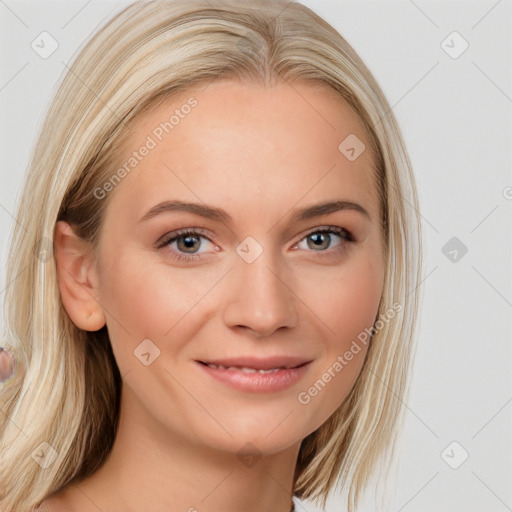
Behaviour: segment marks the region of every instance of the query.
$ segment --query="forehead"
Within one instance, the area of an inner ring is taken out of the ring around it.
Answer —
[[[117,166],[132,167],[117,187],[112,202],[131,206],[131,210],[142,216],[143,209],[164,200],[174,199],[199,201],[224,207],[229,203],[234,216],[250,211],[270,210],[277,214],[300,202],[307,204],[326,199],[361,200],[374,217],[377,213],[377,197],[370,141],[363,124],[357,115],[337,93],[328,87],[301,82],[290,83],[282,82],[273,87],[230,81],[220,81],[167,98],[146,112],[133,125],[121,148],[121,156]]]

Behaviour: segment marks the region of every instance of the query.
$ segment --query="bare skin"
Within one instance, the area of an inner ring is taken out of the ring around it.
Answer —
[[[119,429],[111,454],[103,466],[90,477],[67,486],[46,501],[43,509],[49,512],[130,511],[165,512],[286,512],[290,511],[294,470],[301,441],[328,419],[345,399],[362,367],[367,348],[363,347],[306,405],[297,400],[347,351],[360,332],[374,324],[383,287],[384,263],[381,247],[380,213],[369,140],[358,117],[337,94],[326,88],[304,83],[281,83],[271,88],[225,80],[189,92],[185,99],[172,99],[140,118],[123,148],[119,166],[144,144],[155,128],[193,95],[198,104],[165,136],[111,192],[97,254],[80,241],[64,221],[56,224],[55,243],[60,292],[67,312],[79,328],[94,331],[106,324],[124,383]],[[214,379],[199,362],[234,356],[264,358],[289,354],[308,362],[300,379],[285,389],[269,392],[246,392]],[[183,211],[164,211],[147,220],[140,220],[154,205],[171,199],[222,208],[232,217],[231,223]],[[292,219],[297,210],[328,201],[347,201],[360,205],[368,215],[356,209],[343,209],[302,220]],[[355,134],[367,148],[352,162],[337,148],[349,134]],[[185,235],[157,249],[155,243],[179,228],[202,228],[203,234]],[[134,354],[143,340],[151,340],[149,351],[160,350],[159,356],[146,366]],[[253,254],[259,246],[263,252],[249,264],[236,249],[249,236],[259,244],[245,247]],[[249,463],[239,453],[249,445],[262,457]],[[344,232],[326,231],[331,227],[343,228],[354,237],[351,242]],[[195,254],[188,262],[177,258]]]

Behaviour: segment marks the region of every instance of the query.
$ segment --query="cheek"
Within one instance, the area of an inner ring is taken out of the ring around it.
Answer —
[[[304,288],[301,296],[308,297],[307,303],[329,329],[331,337],[338,349],[342,348],[366,328],[372,326],[378,311],[378,307],[383,289],[384,272],[382,262],[369,252],[353,258],[321,276],[316,275],[314,280],[310,278],[304,281]]]
[[[220,272],[202,273],[200,279],[194,279],[188,271],[174,269],[141,251],[116,250],[115,257],[106,251],[103,257],[102,280],[99,300],[105,311],[110,338],[119,366],[129,367],[133,362],[133,351],[145,339],[150,339],[160,348],[166,347],[171,335],[174,348],[179,349],[181,337],[172,336],[173,332],[181,332],[184,328],[190,335],[194,335],[190,328],[199,325],[197,316],[201,310],[201,301],[219,279]]]
[[[322,321],[329,329],[326,333],[324,355],[318,362],[311,377],[297,398],[302,407],[302,412],[311,419],[309,430],[317,428],[331,416],[348,395],[361,371],[368,348],[369,335],[364,329],[370,329],[375,320],[383,288],[384,269],[381,262],[371,255],[366,257],[355,258],[345,266],[341,266],[331,275],[326,274],[325,278],[316,281],[316,287],[309,285],[311,304],[315,304],[314,310]]]
[[[145,339],[151,339],[158,347],[163,333],[171,327],[174,319],[169,313],[179,308],[179,301],[171,286],[166,286],[152,265],[135,252],[131,252],[126,249],[118,249],[114,254],[106,251],[102,256],[100,302],[105,311],[108,329],[114,353],[121,371],[126,370],[134,363],[133,351]]]
[[[372,251],[368,251],[350,259],[320,281],[316,280],[316,286],[307,285],[311,288],[310,295],[318,315],[329,328],[329,335],[326,347],[330,358],[334,361],[338,355],[345,353],[365,330],[371,327],[375,321],[383,289],[384,272],[382,260],[378,259]],[[367,347],[364,343],[359,343],[361,349],[353,359],[352,367],[359,367],[364,359]]]

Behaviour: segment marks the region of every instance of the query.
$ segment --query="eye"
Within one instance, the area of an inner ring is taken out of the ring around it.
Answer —
[[[188,228],[174,231],[164,236],[156,245],[157,249],[163,248],[166,246],[172,250],[169,251],[173,257],[182,261],[188,261],[200,258],[200,255],[207,251],[198,252],[200,248],[205,245],[201,240],[207,240],[210,244],[214,243],[207,237],[207,232],[198,228]]]
[[[213,245],[208,232],[200,228],[185,228],[174,231],[163,236],[155,245],[157,249],[168,248],[170,256],[177,260],[187,262],[200,259],[202,254],[208,252],[208,243]],[[338,226],[324,226],[312,231],[292,247],[299,249],[317,253],[328,256],[338,252],[344,250],[348,244],[355,241],[350,232],[343,228]],[[214,245],[214,250],[219,250],[218,247]],[[203,240],[208,242],[206,245]]]
[[[318,228],[307,235],[293,247],[297,247],[300,249],[311,249],[315,252],[326,252],[327,249],[341,250],[349,243],[355,241],[350,232],[343,228],[335,226]]]

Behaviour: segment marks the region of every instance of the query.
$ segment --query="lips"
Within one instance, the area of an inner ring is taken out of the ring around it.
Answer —
[[[277,356],[265,358],[244,357],[221,359],[195,360],[199,367],[213,379],[239,391],[254,393],[266,393],[282,391],[298,382],[308,370],[311,360],[292,356]]]

